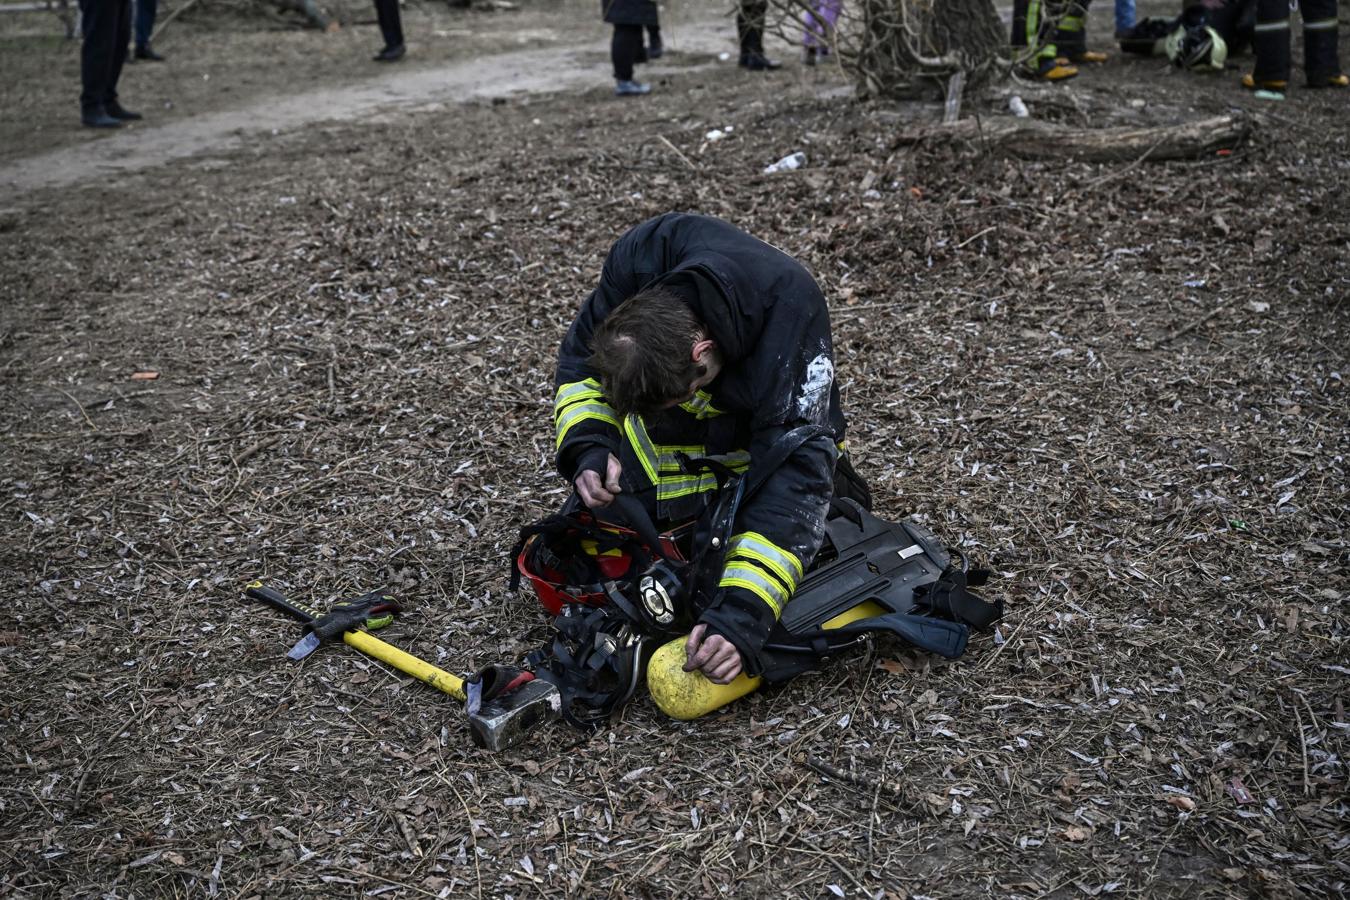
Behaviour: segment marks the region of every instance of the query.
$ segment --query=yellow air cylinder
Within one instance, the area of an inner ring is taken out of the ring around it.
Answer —
[[[674,719],[691,720],[707,714],[757,689],[763,679],[742,674],[725,686],[709,681],[700,671],[685,672],[683,668],[687,661],[685,648],[687,637],[679,637],[658,648],[648,662],[647,679],[649,690],[659,709]],[[871,601],[866,601],[823,623],[825,629],[837,628],[852,622],[884,614],[886,610]]]

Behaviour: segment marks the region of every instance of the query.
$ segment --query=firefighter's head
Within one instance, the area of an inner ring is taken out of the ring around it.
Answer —
[[[639,292],[616,308],[598,327],[592,339],[589,366],[597,372],[607,399],[618,413],[648,415],[690,399],[697,390],[712,382],[720,372],[721,357],[707,330],[678,295],[664,287],[655,286]]]

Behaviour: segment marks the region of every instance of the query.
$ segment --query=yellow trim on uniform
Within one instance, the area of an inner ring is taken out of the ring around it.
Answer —
[[[617,427],[618,421],[611,407],[606,404],[598,403],[587,403],[571,406],[559,417],[556,427],[557,432],[556,437],[555,448],[560,448],[569,430],[585,420],[598,420]]]
[[[592,377],[581,381],[560,385],[555,394],[554,414],[556,438],[555,447],[560,448],[570,430],[581,422],[595,420],[617,427],[619,423],[616,411],[606,402],[599,382]]]
[[[623,430],[633,451],[651,484],[655,485],[659,484],[659,464],[660,458],[639,416],[631,414],[624,417]]]
[[[796,555],[778,546],[762,534],[748,530],[732,537],[728,557],[732,557],[742,554],[751,555],[755,558],[761,558],[779,573],[790,587],[795,587],[795,583],[802,577],[804,567]],[[784,570],[784,566],[791,569],[791,574]]]
[[[740,587],[754,594],[771,608],[776,619],[781,617],[782,607],[788,598],[781,592],[781,587],[764,576],[761,571],[747,564],[734,564],[727,566],[719,583],[719,587]]]
[[[692,399],[680,404],[679,408],[694,415],[699,420],[723,415],[724,411],[718,409],[712,405],[712,399],[710,394],[703,390],[698,390]]]
[[[658,502],[672,500],[690,495],[714,490],[717,486],[716,476],[711,473],[686,473],[680,469],[677,454],[683,453],[691,457],[705,456],[706,446],[693,444],[681,445],[656,444],[652,441],[640,416],[630,415],[624,418],[622,427],[628,442],[649,482],[656,487]],[[733,451],[709,457],[736,471],[743,471],[750,466],[749,451]]]
[[[598,399],[603,398],[603,391],[598,381],[593,378],[587,378],[582,381],[564,384],[559,387],[555,394],[555,412],[569,403],[585,399]]]

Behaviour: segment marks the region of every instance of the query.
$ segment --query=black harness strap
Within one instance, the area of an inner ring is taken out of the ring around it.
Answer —
[[[989,602],[968,589],[970,584],[980,585],[986,582],[990,574],[988,570],[980,569],[965,571],[949,567],[938,581],[927,587],[926,591],[916,596],[917,603],[933,614],[954,620],[980,630],[987,630],[1004,615],[1003,600]]]

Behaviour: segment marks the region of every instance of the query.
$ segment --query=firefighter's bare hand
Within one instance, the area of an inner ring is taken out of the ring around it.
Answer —
[[[699,670],[711,681],[718,684],[728,684],[742,672],[742,662],[740,654],[735,645],[719,634],[706,634],[707,628],[706,624],[698,624],[693,629],[686,642],[687,661],[683,671]]]
[[[621,462],[611,453],[607,459],[605,477],[602,479],[599,473],[593,470],[586,470],[577,475],[574,483],[581,500],[591,509],[607,506],[621,490],[619,482],[622,471]]]

